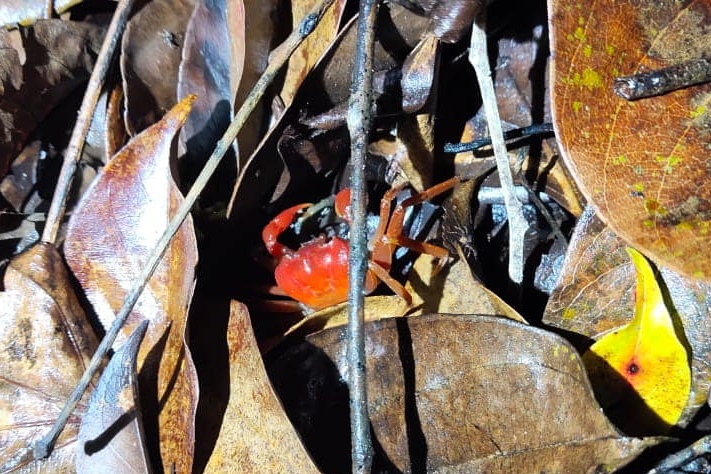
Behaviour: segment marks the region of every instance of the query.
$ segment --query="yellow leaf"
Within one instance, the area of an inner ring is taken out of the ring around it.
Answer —
[[[626,431],[666,430],[678,421],[686,405],[690,393],[691,374],[687,350],[680,340],[652,268],[644,256],[635,250],[628,247],[628,252],[637,271],[637,280],[634,318],[630,323],[602,337],[582,356],[597,396],[602,405],[616,405],[617,409],[626,414]]]

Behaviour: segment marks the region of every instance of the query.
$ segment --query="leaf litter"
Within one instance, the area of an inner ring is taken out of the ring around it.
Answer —
[[[618,203],[614,215],[589,190],[586,173],[573,161],[579,145],[596,125],[567,127],[558,97],[553,104],[560,142],[536,137],[508,143],[516,187],[531,201],[523,207],[527,222],[536,224],[524,239],[526,268],[521,288],[506,283],[507,221],[501,201],[480,201],[480,188],[500,189],[489,150],[457,155],[452,163],[456,174],[471,180],[436,206],[445,218],[417,238],[443,239],[452,256],[446,262],[398,254],[395,274],[416,297],[413,308],[387,293],[367,298],[369,341],[386,338],[369,349],[370,399],[378,456],[374,471],[503,472],[613,470],[631,461],[633,470],[660,458],[644,449],[661,441],[643,429],[632,439],[618,431],[599,410],[573,347],[546,331],[490,316],[501,315],[538,326],[546,297],[533,287],[532,274],[548,293],[560,271],[561,279],[545,311],[546,322],[562,317],[562,329],[594,338],[633,316],[631,266],[585,304],[570,294],[583,276],[575,238],[566,252],[566,235],[582,209],[577,184],[624,239],[638,241],[614,223],[628,219],[630,207]],[[134,312],[153,320],[138,356],[127,359],[125,367],[138,363],[138,390],[121,390],[120,407],[140,406],[144,427],[131,423],[133,452],[112,439],[106,447],[143,469],[219,472],[237,464],[255,472],[348,470],[348,431],[341,408],[305,398],[289,407],[302,388],[285,389],[274,368],[280,354],[296,352],[289,375],[309,370],[305,391],[346,400],[342,362],[343,308],[332,308],[306,318],[293,303],[286,314],[269,311],[270,297],[260,293],[271,281],[270,269],[256,238],[269,218],[290,205],[323,199],[346,184],[347,136],[343,127],[354,52],[353,3],[338,1],[333,6],[310,45],[297,50],[277,96],[267,99],[235,143],[234,169],[215,178],[217,192],[194,209],[198,235],[191,228],[168,253],[167,263]],[[174,178],[185,188],[198,171],[195,161],[205,157],[266,64],[268,52],[303,13],[294,6],[290,15],[274,2],[226,2],[228,24],[210,31],[192,26],[205,2],[148,1],[131,20],[121,46],[120,87],[125,95],[123,125],[115,93],[99,111],[135,138],[108,163],[72,213],[63,252],[81,288],[78,300],[104,323],[112,319],[143,260],[180,200]],[[366,164],[373,210],[386,187],[409,182],[418,190],[440,181],[445,169],[441,143],[472,140],[488,133],[475,89],[455,84],[474,80],[464,52],[477,2],[396,2],[382,7],[376,53],[377,115]],[[489,5],[489,33],[497,96],[504,130],[550,120],[545,77],[548,50],[545,13],[540,5],[520,5],[530,13],[512,22],[502,0]],[[659,259],[661,274],[691,348],[691,399],[677,424],[681,430],[703,415],[708,389],[704,285],[667,251],[681,241],[673,236],[649,256]],[[670,212],[661,193],[656,208],[646,183],[625,178],[619,189],[640,200],[655,225],[648,234],[661,236],[660,225],[681,214],[701,231],[704,211],[703,191],[683,201],[679,212]],[[560,37],[582,44],[581,56],[597,62],[599,38],[577,22],[583,16],[554,4],[553,55],[567,54]],[[662,33],[647,59],[662,66],[671,53],[690,58],[703,39],[689,46],[680,25],[693,26],[704,10],[692,4]],[[51,82],[35,121],[26,125],[4,122],[11,134],[5,167],[13,160],[64,93]],[[18,77],[35,53],[23,64],[17,36],[2,36],[2,87],[30,94]],[[204,82],[206,103],[203,119],[178,132],[188,106],[177,101],[200,82],[189,77],[220,77],[217,83]],[[644,5],[649,22],[640,26],[643,44],[655,36],[675,7]],[[61,448],[43,466],[72,466],[78,418],[72,418]],[[581,72],[562,85],[580,93],[599,89],[584,60]],[[678,93],[693,94],[691,124],[703,130],[705,106],[699,87]],[[4,455],[17,460],[42,430],[12,440]],[[685,168],[676,155],[659,153],[662,178]],[[327,221],[308,232],[295,230],[291,246],[333,230]],[[93,7],[79,4],[61,19],[73,29]],[[284,413],[266,378],[260,348],[287,409]],[[226,61],[201,64],[205,44],[220,51]],[[30,158],[27,184],[34,187],[44,169]],[[319,430],[313,423],[329,416],[335,410],[333,429]],[[22,213],[29,194],[7,194]],[[640,39],[614,37],[617,53]],[[15,282],[13,260],[6,271],[6,294]],[[565,333],[581,352],[591,341]],[[418,207],[409,218],[416,229],[426,212]],[[200,296],[186,321],[196,279]],[[87,457],[82,472],[97,469],[98,458]],[[50,414],[66,396],[58,387]],[[652,103],[640,102],[632,112],[645,114]],[[589,22],[606,9],[595,1]],[[220,33],[218,41],[195,37],[199,33]],[[197,138],[203,151],[185,158]],[[622,243],[604,258],[619,260]],[[15,160],[12,171],[18,179],[25,170]],[[8,186],[22,192],[23,181],[15,179]],[[600,111],[613,99],[600,95]],[[538,368],[551,365],[561,370],[542,373]],[[597,303],[613,309],[608,319]],[[214,328],[205,318],[224,318]],[[632,160],[634,144],[620,162]],[[188,324],[198,339],[186,339]],[[103,415],[90,410],[88,423]],[[663,265],[682,270],[688,280],[672,271]],[[135,321],[124,331],[124,341],[136,325]],[[339,449],[323,452],[332,440]],[[3,347],[18,348],[14,338]],[[320,363],[309,363],[312,351]]]

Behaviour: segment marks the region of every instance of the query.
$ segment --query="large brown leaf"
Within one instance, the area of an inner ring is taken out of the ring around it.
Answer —
[[[125,118],[127,129],[133,135],[154,123],[177,103],[177,90],[178,72],[187,25],[194,6],[194,0],[156,0],[147,3],[129,22],[122,39],[120,64],[125,96]]]
[[[241,79],[245,55],[245,13],[243,0],[198,0],[196,4],[188,24],[179,72],[177,88],[178,99],[194,93],[198,97],[181,133],[186,145],[191,175],[196,175],[231,122],[233,115],[234,101]],[[226,158],[220,171],[223,175],[227,172],[235,172],[234,164],[231,168]]]
[[[56,105],[78,86],[87,79],[97,53],[101,45],[104,28],[85,22],[73,22],[58,20],[44,20],[36,23],[30,28],[22,30],[22,52],[13,47],[7,33],[0,31],[0,176],[4,176],[9,162],[19,152],[28,136]],[[27,58],[21,63],[21,55]]]
[[[96,339],[81,306],[73,292],[68,272],[58,252],[50,244],[39,244],[12,260],[4,277],[5,292],[0,293],[0,385],[0,471],[74,473],[74,460],[79,421],[86,408],[84,400],[79,404],[60,437],[51,456],[46,461],[32,461],[32,445],[49,431],[66,400],[83,373],[97,345]]]
[[[695,278],[711,279],[711,256],[707,251],[711,242],[711,169],[708,165],[708,141],[711,136],[710,85],[696,86],[657,97],[631,102],[625,101],[613,93],[612,86],[615,77],[633,74],[644,69],[655,69],[705,55],[711,45],[711,4],[706,1],[597,0],[588,4],[556,0],[549,3],[553,56],[553,106],[555,123],[564,156],[584,194],[594,205],[603,221],[628,242],[665,266]]]
[[[227,331],[227,341],[229,349],[229,400],[215,448],[204,472],[219,473],[237,471],[248,473],[279,472],[318,473],[285,414],[269,382],[251,326],[248,312],[245,306],[232,301]]]
[[[625,249],[625,242],[600,221],[589,206],[581,216],[571,239],[556,289],[552,293],[544,314],[544,321],[548,324],[595,339],[630,322],[634,314],[636,277],[634,268]],[[684,426],[707,401],[711,376],[711,323],[708,316],[708,309],[711,304],[711,285],[682,276],[666,267],[660,267],[660,274],[674,320],[681,323],[686,340],[691,349],[692,385],[692,395],[679,423]],[[628,418],[628,413],[619,413],[620,418]]]
[[[189,112],[193,97],[188,97],[171,110],[164,118],[136,137],[113,158],[82,198],[69,222],[64,250],[67,261],[104,326],[111,324],[128,291],[132,287],[146,260],[182,200],[170,172],[171,142]],[[126,323],[117,344],[122,344],[140,321],[148,319],[151,323],[139,354],[139,365],[143,394],[154,392],[155,397],[144,397],[143,404],[157,409],[159,403],[160,452],[166,472],[174,463],[178,472],[189,472],[193,445],[193,419],[197,398],[194,368],[184,342],[187,312],[192,292],[197,253],[192,221],[189,217],[180,228]],[[158,429],[147,416],[145,421],[149,445],[158,442]],[[161,365],[157,371],[157,388],[154,374],[159,360]]]
[[[654,441],[621,437],[601,412],[595,401],[579,357],[571,345],[554,334],[502,318],[479,316],[428,315],[417,317],[389,319],[368,323],[366,329],[369,413],[377,451],[374,472],[451,472],[471,473],[590,472],[596,468],[611,469],[627,462]],[[349,451],[347,386],[342,382],[347,372],[346,328],[337,328],[310,335],[305,342],[286,351],[270,367],[270,374],[288,412],[321,469],[327,472],[347,472],[350,459]]]
[[[143,431],[141,415],[137,401],[138,397],[136,362],[139,347],[149,323],[145,321],[136,328],[123,347],[114,354],[104,370],[89,400],[87,411],[83,417],[78,434],[79,446],[76,456],[77,474],[100,474],[108,471],[126,473],[150,473],[143,438]]]

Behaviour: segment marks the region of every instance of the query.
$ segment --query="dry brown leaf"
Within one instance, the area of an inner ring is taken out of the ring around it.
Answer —
[[[125,97],[125,119],[127,130],[134,135],[157,121],[177,103],[177,89],[178,73],[187,25],[195,4],[194,0],[155,0],[148,3],[135,14],[128,23],[122,39],[120,63]]]
[[[413,306],[418,308],[417,314],[439,313],[462,314],[478,314],[496,316],[503,316],[523,323],[527,323],[518,313],[474,277],[468,263],[462,259],[458,259],[450,265],[438,270],[438,264],[436,259],[429,255],[423,254],[416,260],[405,287],[411,294],[413,298]]]
[[[571,239],[556,289],[552,293],[545,311],[543,320],[548,324],[595,339],[630,322],[634,314],[634,290],[636,281],[635,270],[625,250],[626,243],[599,220],[589,206],[581,216]],[[711,381],[711,325],[708,316],[708,308],[711,303],[711,285],[684,277],[665,267],[660,267],[660,273],[674,311],[673,315],[683,326],[683,331],[691,348],[692,382],[692,395],[679,423],[684,426],[707,400]],[[628,413],[620,413],[620,417],[626,417]]]
[[[0,176],[4,176],[10,161],[19,152],[28,136],[59,102],[87,79],[97,53],[101,45],[104,28],[85,22],[73,22],[58,20],[43,20],[22,31],[22,52],[15,49],[7,37],[8,33],[0,31]],[[21,56],[27,58],[20,67]]]
[[[199,170],[232,120],[235,96],[240,83],[245,57],[245,15],[243,0],[198,0],[188,23],[179,71],[177,89],[179,99],[194,93],[198,97],[182,130],[181,135],[184,139],[191,162],[195,162],[195,167]]]
[[[695,86],[657,97],[629,102],[614,94],[613,79],[647,69],[655,69],[706,55],[711,44],[711,11],[708,2],[662,2],[646,0],[594,1],[584,7],[582,3],[557,0],[549,3],[553,58],[553,86],[554,118],[563,155],[586,198],[596,207],[602,220],[629,243],[662,264],[689,277],[711,279],[711,256],[707,250],[711,242],[711,175],[707,162],[711,120],[709,104],[711,85]]]
[[[289,60],[283,85],[279,95],[283,104],[287,107],[291,104],[301,84],[310,71],[332,44],[336,37],[345,5],[346,0],[336,0],[325,12],[313,33],[298,47]],[[298,28],[305,15],[316,5],[318,0],[292,2],[292,28]]]
[[[469,315],[431,315],[375,321],[366,325],[366,349],[368,372],[368,404],[376,450],[373,472],[523,473],[538,472],[591,472],[596,468],[607,472],[628,462],[658,440],[621,437],[601,412],[594,398],[579,357],[567,341],[551,333],[503,318]],[[323,472],[348,472],[350,460],[350,439],[348,427],[348,390],[343,380],[347,372],[345,327],[314,333],[303,342],[285,351],[269,365],[270,375],[288,413]]]
[[[269,382],[252,330],[246,306],[232,301],[227,332],[230,366],[230,397],[217,443],[205,470],[206,473],[222,473],[236,470],[247,473],[279,472],[318,473],[285,414]]]
[[[82,419],[78,435],[79,444],[76,457],[77,474],[102,474],[110,471],[130,474],[147,473],[151,472],[143,440],[143,429],[138,397],[136,362],[139,347],[147,329],[148,321],[144,321],[136,328],[123,347],[116,352],[108,363],[90,397],[87,410]]]
[[[45,461],[32,461],[32,445],[48,432],[68,397],[81,377],[98,343],[72,288],[68,273],[58,252],[50,244],[39,244],[11,261],[4,278],[5,291],[0,294],[0,398],[0,471],[27,473],[41,472],[74,473],[74,461],[79,420],[86,409],[85,401],[80,402],[61,435],[51,456]]]
[[[165,117],[136,137],[111,160],[97,179],[85,193],[70,219],[64,248],[67,261],[102,323],[108,327],[122,304],[127,291],[135,285],[135,280],[182,199],[170,173],[171,142],[187,116],[193,97],[188,97],[171,110]],[[157,269],[123,328],[116,344],[122,344],[140,321],[149,320],[151,324],[139,354],[139,364],[143,394],[154,393],[155,397],[144,399],[144,407],[160,408],[157,426],[148,418],[144,419],[149,447],[160,439],[160,456],[167,472],[174,464],[178,472],[189,472],[192,460],[194,416],[197,399],[197,383],[191,359],[184,343],[187,310],[192,294],[197,252],[192,220],[188,217],[176,234]],[[157,448],[150,453],[157,454]]]
[[[273,18],[273,14],[277,7],[277,0],[244,0],[245,20],[245,56],[242,77],[235,100],[236,109],[240,107],[267,66],[269,54],[273,40],[275,26]],[[238,135],[239,152],[242,165],[254,151],[262,135],[262,127],[263,107],[257,107],[252,113]]]

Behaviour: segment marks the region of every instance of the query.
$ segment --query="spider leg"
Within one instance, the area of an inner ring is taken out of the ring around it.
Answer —
[[[390,275],[388,270],[376,262],[371,260],[368,264],[368,269],[372,272],[398,296],[405,301],[408,306],[411,306],[412,302],[412,298],[409,292],[395,279]]]
[[[385,235],[389,240],[397,241],[401,235],[405,216],[405,212],[407,208],[431,199],[451,189],[461,181],[458,177],[454,177],[437,184],[413,196],[404,200],[400,205],[396,206],[388,223]]]

